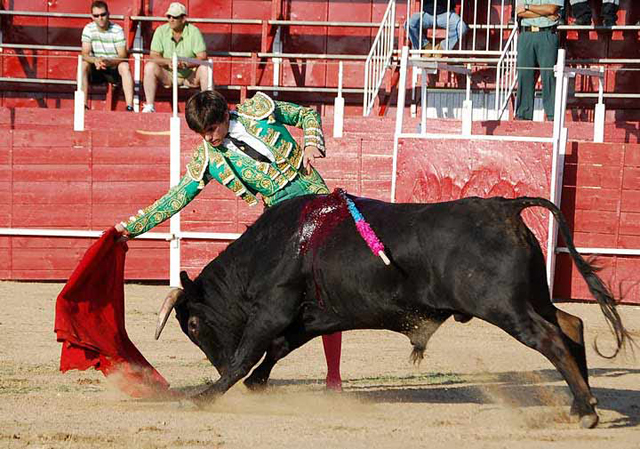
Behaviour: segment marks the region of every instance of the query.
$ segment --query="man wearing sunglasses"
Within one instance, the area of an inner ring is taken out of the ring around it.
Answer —
[[[175,52],[180,57],[206,60],[206,46],[200,30],[195,26],[187,22],[186,18],[187,12],[185,6],[180,3],[175,2],[170,4],[166,14],[168,23],[160,26],[155,30],[150,47],[150,57],[144,67],[144,87],[146,102],[142,112],[155,112],[154,104],[158,81],[165,86],[170,86],[172,82],[172,57]],[[178,83],[190,87],[199,87],[203,91],[208,89],[207,70],[205,66],[178,61]]]
[[[108,7],[104,1],[96,0],[91,5],[91,13],[93,20],[84,27],[81,37],[83,61],[82,66],[83,80],[82,87],[85,94],[85,107],[87,107],[89,83],[94,84],[110,83],[115,84],[122,84],[128,111],[133,111],[133,80],[129,65],[124,32],[120,25],[110,22]]]

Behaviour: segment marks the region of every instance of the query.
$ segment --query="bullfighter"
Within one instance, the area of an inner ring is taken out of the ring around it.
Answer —
[[[276,101],[260,91],[250,99],[238,105],[234,112],[228,109],[227,101],[218,91],[205,91],[196,94],[188,100],[185,110],[186,118],[189,128],[203,137],[203,142],[195,150],[184,175],[176,186],[172,187],[166,194],[125,223],[117,224],[116,228],[126,238],[133,238],[148,231],[176,214],[194,199],[211,180],[217,181],[252,206],[257,204],[259,196],[267,208],[287,199],[308,194],[326,194],[330,192],[323,179],[312,165],[313,159],[325,157],[325,147],[320,116],[315,110],[288,102]],[[323,336],[323,343],[328,371],[326,381],[327,389],[341,390],[340,360],[341,350],[341,332]],[[300,147],[284,125],[302,128],[304,135],[304,148]]]

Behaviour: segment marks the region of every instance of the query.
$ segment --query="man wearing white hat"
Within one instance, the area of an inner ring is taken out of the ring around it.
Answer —
[[[175,2],[170,4],[166,12],[168,23],[160,26],[155,31],[151,43],[149,60],[145,63],[144,74],[144,87],[146,102],[142,112],[155,112],[154,104],[158,81],[168,87],[172,82],[172,72],[171,59],[174,53],[179,57],[192,58],[206,60],[206,46],[201,32],[197,27],[186,22],[187,10],[183,4]],[[204,92],[208,87],[206,66],[192,64],[182,61],[178,61],[178,83],[191,87],[200,87]]]

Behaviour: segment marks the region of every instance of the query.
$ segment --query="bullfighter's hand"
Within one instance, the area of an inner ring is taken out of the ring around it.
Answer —
[[[303,167],[306,174],[310,173],[312,163],[315,159],[324,157],[320,151],[317,147],[311,145],[307,145],[304,150],[303,159]]]
[[[119,223],[115,225],[116,232],[117,230],[121,235],[118,241],[122,242],[126,242],[130,238],[129,236],[130,234],[126,228],[121,224],[123,223]]]

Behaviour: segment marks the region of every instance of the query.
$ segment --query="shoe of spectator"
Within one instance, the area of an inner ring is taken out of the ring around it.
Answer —
[[[134,111],[134,110],[133,106],[127,105],[126,107],[126,111],[130,112]]]
[[[156,112],[153,104],[145,104],[142,110],[142,113],[149,113]]]
[[[584,3],[579,3],[572,6],[572,14],[575,18],[575,25],[579,25],[583,26],[592,24],[592,17],[591,10],[590,6],[588,2],[582,2]]]
[[[602,7],[601,13],[602,17],[602,22],[604,26],[609,27],[616,25],[618,8],[618,5],[611,3],[604,3]]]
[[[439,47],[435,46],[435,47],[430,43],[432,42],[426,42],[422,47],[422,51],[429,50],[437,49]],[[432,53],[428,52],[423,52],[421,56],[426,58],[435,56]]]

